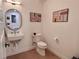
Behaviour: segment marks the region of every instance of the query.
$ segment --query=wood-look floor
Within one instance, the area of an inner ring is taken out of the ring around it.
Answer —
[[[46,51],[46,56],[42,56],[37,53],[35,49],[32,50],[27,52],[22,53],[12,56],[7,57],[7,59],[61,59],[58,57],[54,54],[53,54],[47,50]]]

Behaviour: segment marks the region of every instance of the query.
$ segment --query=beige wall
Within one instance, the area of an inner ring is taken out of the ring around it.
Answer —
[[[79,4],[79,0],[72,0],[74,1],[70,0],[46,0],[43,7],[44,8],[43,13],[43,34],[46,39],[46,40],[48,44],[49,49],[53,52],[57,54],[63,58],[64,59],[70,59],[74,54],[76,57],[79,49],[77,48],[78,44],[77,46],[77,41],[79,38],[79,25],[78,27],[79,23],[79,10],[78,6]],[[52,16],[53,11],[61,10],[62,9],[66,9],[64,8],[69,8],[69,17],[68,22],[55,22],[57,23],[53,22],[52,23],[52,18],[53,14]],[[57,37],[59,41],[59,43],[57,43],[55,39]],[[79,42],[78,43],[79,45]]]
[[[31,35],[33,32],[41,32],[41,23],[36,23],[32,22],[34,23],[30,22],[30,15],[29,17],[30,13],[30,12],[34,12],[41,13],[42,9],[41,6],[42,8],[42,6],[39,0],[22,0],[22,5],[13,5],[9,3],[4,2],[4,10],[6,13],[6,10],[10,9],[14,9],[12,8],[19,10],[22,14],[22,26],[20,30],[22,33],[23,31],[24,37],[24,39],[19,43],[20,44],[15,47],[11,47],[7,48],[7,56],[15,54],[22,52],[27,51],[33,48],[32,46],[32,42]]]
[[[22,4],[23,5],[19,5],[13,6],[12,5],[5,2],[4,5],[4,11],[6,11],[6,10],[14,8],[19,10],[22,14],[23,19],[21,20],[23,21],[22,28],[20,30],[25,34],[24,37],[24,38],[17,47],[13,48],[13,47],[8,48],[7,51],[7,55],[11,55],[26,51],[30,50],[32,48],[32,44],[31,35],[33,32],[38,32],[36,33],[42,32],[48,44],[48,48],[53,52],[57,54],[63,58],[64,59],[70,59],[73,55],[78,56],[79,56],[79,54],[78,50],[79,50],[78,46],[79,42],[78,43],[79,39],[78,41],[79,30],[78,32],[79,28],[78,26],[79,24],[79,20],[78,15],[79,15],[78,11],[79,13],[79,8],[77,7],[79,4],[79,0],[72,0],[74,1],[70,0],[21,0],[23,1]],[[58,23],[52,22],[52,12],[55,11],[63,9],[66,9],[64,8],[69,8],[69,17],[68,22],[56,22]],[[29,13],[31,12],[43,13],[41,14],[43,14],[42,23],[33,23],[29,21],[30,19]],[[59,40],[59,43],[56,42],[54,38],[56,38],[56,36]],[[43,1],[43,5],[42,3]]]

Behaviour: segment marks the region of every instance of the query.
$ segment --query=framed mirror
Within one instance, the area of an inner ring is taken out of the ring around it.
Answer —
[[[7,28],[11,30],[16,31],[21,28],[22,24],[22,15],[21,14],[18,10],[14,9],[8,9],[10,10],[6,11],[5,16],[5,21]]]

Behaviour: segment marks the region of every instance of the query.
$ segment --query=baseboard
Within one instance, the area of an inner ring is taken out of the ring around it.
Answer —
[[[59,57],[59,58],[64,59],[70,59],[65,56],[61,54],[54,50],[52,50],[48,48],[48,50],[52,53],[53,53]],[[29,49],[25,51],[21,51],[15,54],[12,55],[14,55],[19,54],[25,52],[27,52],[34,49],[34,47],[30,48]],[[12,56],[11,54],[10,56]],[[8,56],[7,55],[7,57],[8,57]]]
[[[53,52],[51,49],[47,49],[52,53],[53,53],[59,57],[59,58],[64,59],[70,59],[65,56],[53,50]]]
[[[34,47],[32,47],[28,49],[23,51],[18,52],[14,54],[8,55],[7,57],[15,55],[22,53],[27,52],[34,49]]]

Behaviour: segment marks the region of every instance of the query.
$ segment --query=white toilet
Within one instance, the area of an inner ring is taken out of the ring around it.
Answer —
[[[34,43],[36,47],[36,51],[42,56],[45,56],[45,49],[47,48],[47,44],[43,41],[41,39],[41,34],[35,34],[34,32],[33,39],[33,43]]]

